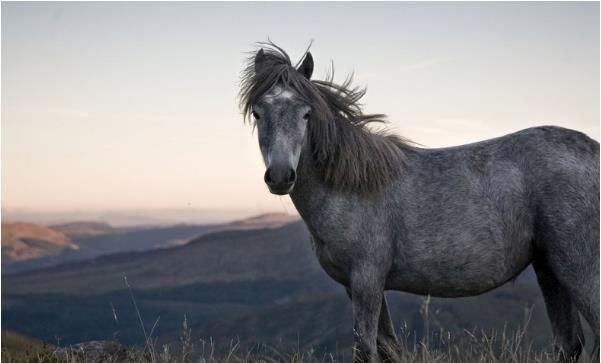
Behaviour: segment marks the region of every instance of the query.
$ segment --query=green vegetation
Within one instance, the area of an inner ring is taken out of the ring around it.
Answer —
[[[53,351],[53,347],[39,340],[11,331],[5,331],[3,330],[1,334],[2,348],[2,356],[1,360],[6,363],[11,362],[47,362]]]

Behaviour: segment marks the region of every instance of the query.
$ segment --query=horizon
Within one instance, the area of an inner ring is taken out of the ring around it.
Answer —
[[[237,103],[238,82],[245,58],[255,42],[270,38],[285,49],[295,63],[311,41],[316,65],[315,78],[322,78],[333,61],[338,83],[355,70],[356,84],[369,87],[364,101],[366,112],[387,113],[391,130],[427,147],[442,147],[479,141],[535,126],[550,124],[576,129],[599,141],[599,3],[288,3],[4,3],[2,11],[2,211],[39,213],[97,213],[159,210],[208,211],[221,215],[255,215],[267,212],[297,213],[289,198],[270,195],[263,183],[264,170],[255,133],[243,122]],[[344,8],[345,19],[334,16]]]
[[[296,210],[289,212],[275,210],[259,212],[250,210],[180,209],[161,208],[151,209],[96,210],[37,211],[20,209],[1,208],[2,223],[28,223],[49,226],[71,223],[105,223],[114,227],[166,226],[179,225],[210,224],[219,224],[244,220],[265,216],[279,216],[300,217]]]

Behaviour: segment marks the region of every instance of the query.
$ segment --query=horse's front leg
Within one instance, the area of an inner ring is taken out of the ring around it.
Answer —
[[[382,303],[383,293],[383,284],[382,280],[379,276],[377,268],[367,267],[363,267],[354,271],[351,276],[350,283],[350,293],[353,307],[354,335],[353,362],[369,363],[378,362],[377,338],[378,330],[378,325]]]
[[[385,362],[394,362],[399,360],[398,357],[400,353],[400,348],[397,336],[396,336],[389,310],[385,294],[382,296],[382,303],[379,316],[377,339],[377,347],[380,358]],[[352,300],[351,292],[350,288],[346,288],[347,296]]]
[[[382,303],[379,318],[377,343],[378,347],[378,351],[380,356],[384,362],[394,362],[399,360],[400,352],[400,346],[394,329],[385,295],[382,295]]]

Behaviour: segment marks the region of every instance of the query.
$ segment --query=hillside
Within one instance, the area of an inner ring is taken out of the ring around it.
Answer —
[[[230,223],[226,224],[227,227],[231,227],[236,229],[253,228],[274,228],[283,226],[289,223],[301,221],[299,215],[291,215],[283,213],[266,213],[257,216],[235,221]]]
[[[101,256],[119,253],[137,251],[144,251],[161,248],[167,248],[185,244],[197,237],[210,233],[226,230],[243,230],[279,227],[287,223],[298,220],[298,216],[292,216],[280,213],[270,213],[250,218],[222,224],[183,224],[163,226],[115,227],[103,222],[73,222],[45,227],[32,224],[26,225],[47,230],[61,236],[76,247],[72,249],[62,249],[53,254],[41,255],[24,260],[2,259],[2,267],[4,275],[24,272],[59,265],[69,262],[87,260]]]
[[[49,354],[52,350],[53,347],[37,339],[22,335],[13,331],[2,330],[1,334],[2,348],[2,360],[6,360],[7,362],[16,361],[36,361],[35,357],[41,354]]]
[[[192,329],[194,339],[214,339],[225,344],[238,339],[245,345],[257,343],[329,350],[349,348],[351,340],[351,305],[342,288],[328,277],[318,264],[310,245],[308,232],[302,222],[293,222],[274,228],[224,230],[205,234],[184,245],[148,251],[114,254],[11,276],[3,276],[2,307],[3,326],[51,342],[61,339],[62,344],[114,338],[126,344],[140,344],[144,340],[130,294],[124,280],[126,276],[148,331],[158,321],[153,334],[161,342],[177,341],[185,315]],[[459,299],[432,299],[428,326],[431,331],[445,331],[464,334],[465,330],[479,329],[500,331],[506,326],[510,333],[524,323],[524,309],[531,309],[531,320],[526,338],[537,347],[547,346],[550,336],[543,302],[538,288],[528,277],[478,297]],[[403,330],[414,341],[419,341],[424,335],[423,297],[390,291],[389,301],[396,328]]]
[[[53,229],[42,226],[29,223],[2,223],[2,238],[1,242],[2,256],[3,261],[15,262],[24,261],[55,255],[67,250],[78,250],[79,246],[63,233]]]
[[[2,259],[2,265],[3,275],[11,274],[43,268],[62,264],[67,262],[84,260],[115,253],[134,251],[141,251],[165,247],[171,244],[182,244],[210,229],[211,226],[199,225],[184,225],[174,226],[113,228],[109,225],[84,223],[79,222],[49,227],[44,227],[32,224],[26,224],[32,228],[41,229],[58,236],[69,242],[72,248],[55,249],[52,253],[31,255],[28,259]],[[31,246],[27,245],[28,251],[31,251]],[[4,237],[3,239],[3,252],[4,250]]]
[[[106,292],[123,288],[123,276],[127,276],[134,286],[141,289],[188,285],[194,283],[225,282],[271,278],[275,279],[302,275],[308,272],[321,271],[310,249],[308,233],[302,222],[295,222],[276,229],[269,228],[245,230],[230,230],[204,235],[184,245],[164,249],[108,255],[93,259],[24,273],[4,279],[6,283],[3,293],[62,293],[85,294]]]
[[[72,222],[49,226],[53,229],[59,231],[72,238],[76,239],[76,238],[96,236],[110,233],[115,231],[115,228],[109,224],[104,222],[84,221],[78,221],[76,222]]]

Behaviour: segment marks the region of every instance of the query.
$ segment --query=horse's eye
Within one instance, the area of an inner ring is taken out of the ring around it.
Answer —
[[[252,116],[257,120],[261,119],[260,118],[258,114],[254,111],[252,111]]]
[[[310,112],[306,113],[303,117],[304,120],[308,121],[310,118],[310,113],[308,113]]]

